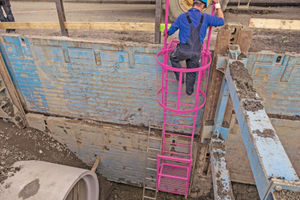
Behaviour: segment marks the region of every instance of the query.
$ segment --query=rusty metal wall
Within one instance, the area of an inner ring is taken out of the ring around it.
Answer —
[[[156,98],[157,84],[156,79],[160,80],[161,69],[156,67],[156,60],[155,58],[161,47],[160,45],[125,43],[109,43],[91,42],[68,39],[55,39],[33,38],[18,36],[2,36],[2,50],[5,55],[7,66],[13,81],[23,98],[26,110],[30,112],[46,113],[52,115],[64,116],[116,123],[148,126],[150,120],[153,126],[161,127],[163,116],[163,111],[157,102]],[[168,122],[191,125],[194,121],[185,117],[174,117]],[[186,94],[183,98],[184,103],[195,103]],[[178,84],[174,83],[169,84],[169,89],[173,91],[177,90]],[[173,95],[168,100],[171,102],[177,102],[177,96]],[[202,114],[202,110],[200,110],[198,116],[198,126],[200,125]],[[183,128],[178,128],[177,131],[187,131]],[[174,75],[170,72],[170,77]]]
[[[148,129],[144,127],[136,127],[128,125],[122,125],[107,123],[92,123],[58,117],[49,117],[39,114],[28,113],[26,117],[28,121],[29,126],[43,131],[65,145],[71,150],[84,162],[89,166],[92,167],[97,156],[100,157],[101,161],[97,171],[109,180],[111,181],[138,186],[142,186],[145,174],[145,164],[147,156],[147,141]],[[166,145],[165,149],[183,153],[189,153],[189,147],[182,146]],[[185,138],[173,136],[167,136],[166,141],[171,143],[174,140],[181,144],[189,144],[190,140]],[[151,140],[150,147],[159,149],[160,145],[160,140]],[[151,136],[160,139],[160,132],[151,128]],[[147,167],[156,168],[156,162],[149,162]],[[147,170],[147,176],[155,176],[156,172]],[[197,144],[194,142],[193,155],[196,155],[197,148]],[[155,157],[157,153],[156,151],[152,151],[149,156]]]
[[[268,52],[261,53],[248,53],[248,59],[247,68],[250,74],[254,81],[254,86],[257,90],[259,96],[263,98],[265,102],[264,106],[267,112],[272,114],[293,115],[300,115],[300,55],[292,53],[280,54]]]

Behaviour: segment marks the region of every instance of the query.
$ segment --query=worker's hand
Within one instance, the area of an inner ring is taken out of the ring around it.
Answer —
[[[213,1],[215,4],[215,9],[218,10],[222,7],[221,6],[219,2],[219,0],[213,0]]]
[[[166,35],[166,40],[169,36],[167,33],[167,36],[165,33],[164,31],[163,34],[164,38],[165,36]]]

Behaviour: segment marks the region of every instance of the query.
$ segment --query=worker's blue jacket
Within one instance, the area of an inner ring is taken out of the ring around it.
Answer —
[[[168,31],[168,35],[172,35],[173,34],[179,29],[180,29],[179,35],[179,39],[182,44],[183,44],[187,43],[190,35],[190,26],[185,13],[181,13],[175,21],[171,26]],[[204,17],[202,26],[200,32],[200,40],[203,45],[203,41],[206,35],[207,29],[210,26],[221,26],[225,24],[225,22],[223,18],[216,17],[209,14],[203,13]],[[193,25],[196,27],[199,25],[201,18],[201,13],[198,9],[192,8],[188,11],[188,13],[191,19]]]

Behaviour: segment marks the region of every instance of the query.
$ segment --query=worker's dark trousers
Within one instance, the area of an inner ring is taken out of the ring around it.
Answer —
[[[188,69],[194,68],[198,68],[200,66],[199,63],[200,58],[201,54],[199,52],[195,53],[189,53],[189,55],[187,55],[183,52],[181,52],[182,50],[180,47],[180,43],[179,46],[171,53],[170,58],[171,63],[173,68],[181,68],[180,60],[181,61],[186,60],[186,64]],[[194,91],[194,86],[197,74],[197,72],[192,72],[190,73],[186,73],[186,92],[188,95],[192,95]],[[175,72],[176,79],[179,81],[179,72]],[[182,80],[184,81],[184,74]]]
[[[193,24],[187,12],[186,15],[188,21],[190,25],[190,35],[188,40],[187,43],[181,44],[183,43],[179,43],[174,51],[171,53],[170,58],[171,63],[173,68],[181,68],[180,60],[181,61],[186,60],[187,67],[188,69],[201,67],[200,66],[199,61],[200,60],[201,52],[201,48],[202,46],[200,40],[200,32],[204,16],[205,15],[201,14],[201,19],[199,25],[195,28]],[[194,91],[194,87],[195,81],[197,74],[197,72],[189,72],[191,73],[186,73],[186,92],[188,95],[192,95]],[[177,80],[179,81],[179,72],[174,72]]]
[[[1,22],[14,22],[15,20],[11,10],[11,7],[10,0],[0,0],[0,7],[1,5],[0,14],[0,18]],[[15,31],[15,29],[8,29],[7,31],[9,32],[10,31]],[[5,17],[3,11],[4,9],[5,13],[7,17]],[[3,7],[3,10],[2,9]]]

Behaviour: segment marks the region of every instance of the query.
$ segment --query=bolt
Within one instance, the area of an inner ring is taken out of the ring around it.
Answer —
[[[278,185],[276,186],[275,187],[276,192],[277,191],[281,191],[282,189],[282,187]]]

